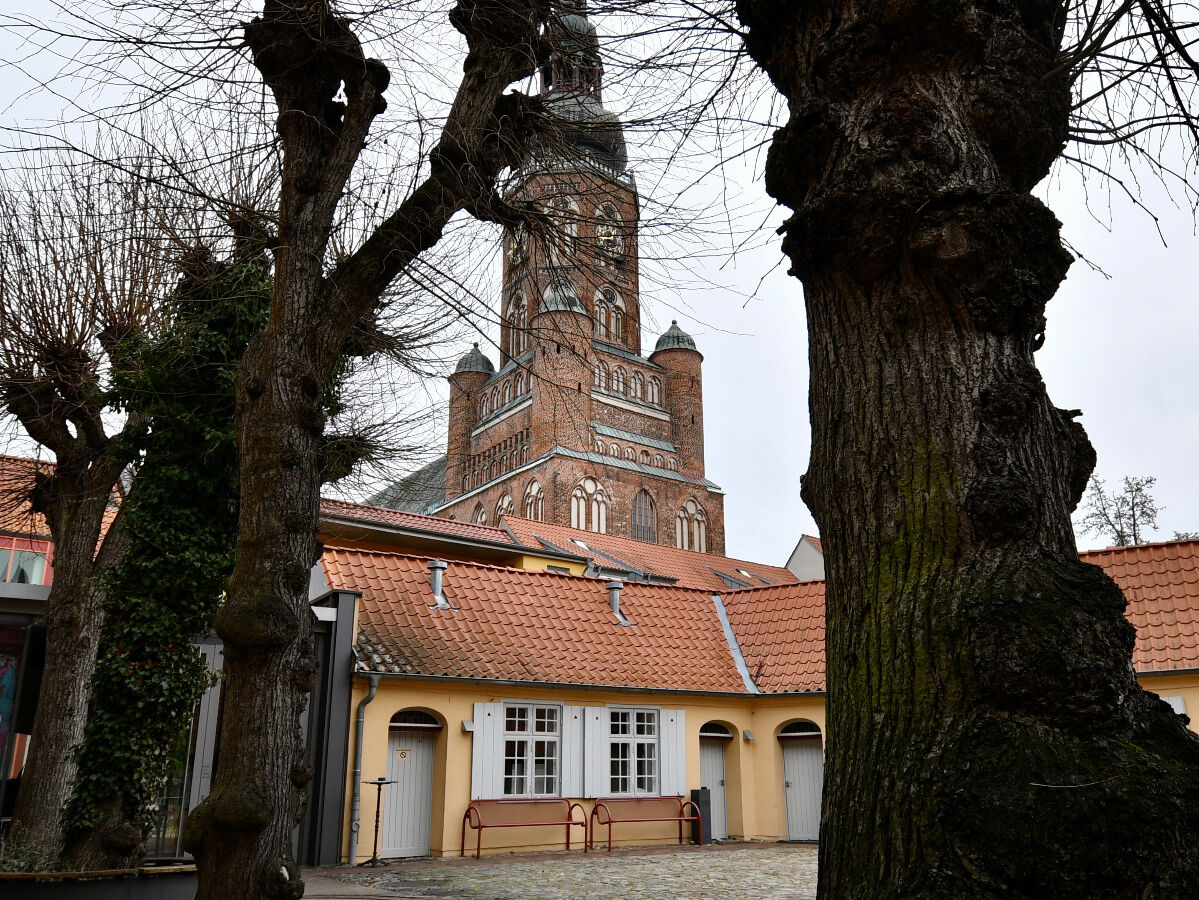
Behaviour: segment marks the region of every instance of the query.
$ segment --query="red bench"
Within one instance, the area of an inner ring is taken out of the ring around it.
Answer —
[[[590,817],[590,847],[594,846],[597,825],[608,825],[608,850],[612,850],[612,823],[619,823],[678,821],[679,843],[683,844],[683,822],[695,822],[698,826],[698,844],[702,847],[702,819],[698,808],[692,801],[685,801],[680,797],[636,797],[632,798],[603,798],[596,801]],[[688,806],[693,812],[692,816],[685,813]]]
[[[483,830],[488,828],[550,826],[563,825],[566,830],[566,850],[571,848],[571,825],[584,827],[584,850],[587,850],[588,825],[585,811],[579,803],[564,799],[499,799],[493,800],[475,800],[469,804],[463,819],[460,856],[464,856],[467,826],[478,831],[476,846],[476,858],[480,857]],[[573,812],[577,808],[582,816],[582,820],[574,819]]]

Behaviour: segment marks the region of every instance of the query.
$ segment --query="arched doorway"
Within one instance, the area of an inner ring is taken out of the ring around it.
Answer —
[[[823,752],[820,728],[814,722],[799,720],[785,725],[778,734],[783,756],[784,787],[788,840],[803,841],[817,841],[819,836],[823,766]]]
[[[726,746],[734,736],[728,727],[718,722],[712,721],[702,725],[699,733],[700,753],[701,785],[709,788],[711,804],[711,837],[715,840],[728,839],[726,777]]]
[[[384,858],[427,856],[430,852],[435,741],[443,726],[435,717],[421,710],[405,709],[392,716],[389,726],[387,779],[395,783],[384,786],[384,792],[380,856]]]

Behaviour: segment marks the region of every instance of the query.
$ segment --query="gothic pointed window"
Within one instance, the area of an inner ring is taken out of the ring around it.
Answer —
[[[620,457],[620,450],[619,446],[613,443],[609,445],[608,450],[608,454],[613,457]]]
[[[652,375],[648,381],[648,394],[646,399],[651,403],[657,405],[661,405],[662,401],[661,396],[661,383],[658,377]]]
[[[654,454],[653,465],[658,468],[662,468],[664,465],[664,457],[660,454]]]
[[[525,392],[525,376],[523,372],[518,372],[515,377],[514,382],[514,393],[517,397],[522,396]]]
[[[478,503],[475,508],[472,518],[473,524],[480,525],[487,525],[487,512],[482,503]]]
[[[613,370],[612,383],[612,390],[617,393],[625,394],[626,386],[626,373],[623,367],[618,366]]]
[[[594,304],[593,330],[595,335],[601,339],[606,339],[608,335],[608,328],[609,306],[601,299],[597,299]]]
[[[633,461],[635,458],[635,453],[634,449],[630,447],[626,447],[624,450],[624,457],[626,460]]]
[[[551,226],[554,232],[552,237],[553,261],[556,265],[571,265],[577,262],[577,252],[579,208],[575,202],[568,197],[560,196],[551,201],[552,219]]]
[[[537,480],[533,480],[530,484],[526,491],[524,501],[524,517],[532,520],[541,521],[543,514],[543,494],[541,486]]]
[[[502,401],[505,406],[512,400],[512,381],[510,380],[505,382],[503,389],[503,396]]]
[[[689,499],[678,511],[676,515],[676,546],[681,549],[690,549],[706,553],[706,515],[703,509],[695,499]]]
[[[595,451],[600,454],[604,454],[606,451],[606,446],[603,441],[596,440],[594,447]]]
[[[508,319],[509,331],[509,351],[511,357],[516,358],[524,352],[527,344],[527,311],[524,299],[521,295],[517,295],[512,302]]]
[[[648,451],[642,450],[640,454],[638,462],[643,465],[650,465],[651,461],[651,457]]]
[[[656,542],[656,522],[654,502],[650,494],[645,490],[641,490],[635,495],[632,510],[632,537],[637,540]]]
[[[688,543],[689,539],[689,524],[684,510],[680,509],[676,515],[676,547],[680,549],[689,549]]]
[[[480,417],[484,418],[488,416],[491,409],[489,396],[485,394],[480,398]]]
[[[608,375],[608,369],[605,363],[601,362],[597,362],[594,369],[594,386],[607,389]]]
[[[608,498],[604,489],[595,479],[587,477],[573,491],[571,497],[571,527],[601,533],[607,533]]]
[[[499,523],[500,518],[505,515],[510,515],[513,511],[513,500],[511,494],[505,494],[498,502],[496,508],[496,522]]]
[[[644,378],[640,372],[634,372],[631,378],[629,395],[638,400],[643,399],[644,391]]]
[[[610,310],[608,333],[610,339],[614,342],[622,342],[624,334],[625,305],[622,298],[611,288],[604,288],[601,292],[601,297]]]

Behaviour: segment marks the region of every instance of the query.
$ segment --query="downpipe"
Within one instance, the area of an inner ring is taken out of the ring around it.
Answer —
[[[356,865],[358,840],[360,823],[362,751],[362,742],[365,719],[365,707],[375,699],[380,680],[379,674],[372,673],[368,675],[369,685],[368,693],[358,704],[356,710],[354,754],[352,776],[352,790],[350,830],[348,860],[349,865]]]

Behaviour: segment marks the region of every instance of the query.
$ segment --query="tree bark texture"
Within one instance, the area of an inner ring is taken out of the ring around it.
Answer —
[[[545,0],[459,0],[449,16],[470,47],[459,92],[430,161],[430,174],[359,249],[330,273],[323,268],[336,208],[375,117],[382,112],[389,73],[380,61],[366,58],[347,21],[336,16],[327,2],[268,0],[261,17],[246,25],[246,39],[255,63],[276,99],[283,165],[271,315],[266,331],[252,342],[239,373],[236,422],[240,460],[241,514],[235,567],[216,627],[225,645],[225,694],[218,767],[211,794],[190,817],[184,842],[198,860],[200,900],[301,897],[304,885],[291,852],[291,835],[304,813],[304,788],[310,779],[299,722],[315,673],[307,592],[310,568],[318,559],[319,494],[331,439],[324,432],[324,396],[340,357],[353,349],[355,327],[368,320],[386,287],[418,254],[435,243],[452,215],[463,208],[479,216],[502,215],[503,204],[494,187],[500,171],[524,157],[523,135],[535,130],[535,102],[503,90],[535,70]]]
[[[767,189],[795,212],[785,224],[784,247],[805,287],[810,348],[813,449],[802,492],[821,529],[827,568],[828,747],[820,855],[820,897],[1172,898],[1199,895],[1199,741],[1163,701],[1139,688],[1130,662],[1134,638],[1121,592],[1099,569],[1078,561],[1070,520],[1095,461],[1077,414],[1052,406],[1032,357],[1044,339],[1044,308],[1070,265],[1054,215],[1029,193],[1064,147],[1070,106],[1070,85],[1054,71],[1065,15],[1062,3],[875,0],[821,4],[738,0],[747,48],[788,101],[790,120],[775,136],[767,161]]]
[[[45,666],[34,719],[29,756],[23,771],[11,829],[11,840],[17,845],[55,858],[63,848],[60,813],[70,796],[76,773],[75,749],[82,739],[101,629],[103,596],[99,577],[105,566],[120,555],[120,527],[114,523],[98,555],[96,551],[105,511],[121,465],[106,460],[81,468],[66,454],[68,460],[54,471],[39,473],[32,494],[32,506],[47,517],[54,543],[54,578],[47,604]]]

